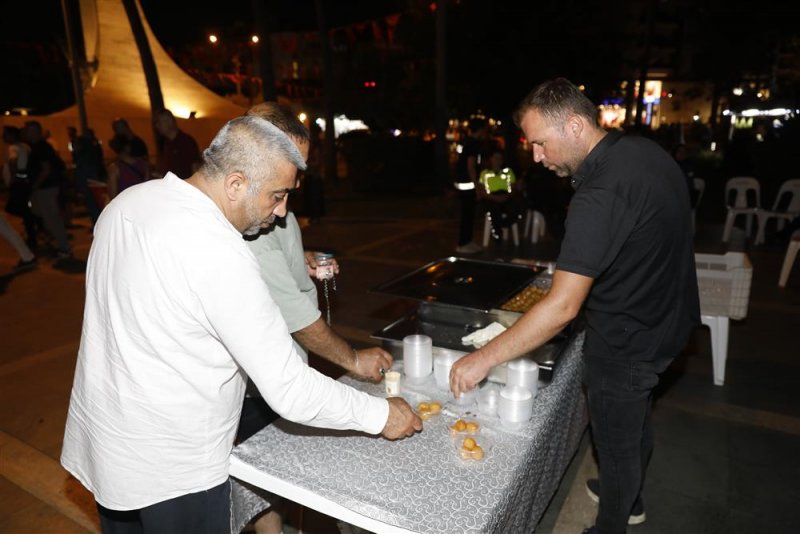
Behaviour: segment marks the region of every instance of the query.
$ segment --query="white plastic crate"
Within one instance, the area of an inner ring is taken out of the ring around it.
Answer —
[[[707,315],[725,316],[734,319],[742,319],[747,316],[752,274],[752,266],[746,254],[737,252],[729,252],[723,255],[705,254],[695,254],[701,313]]]

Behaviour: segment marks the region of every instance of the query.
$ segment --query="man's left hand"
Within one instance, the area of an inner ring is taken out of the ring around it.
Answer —
[[[304,251],[304,256],[305,262],[309,276],[314,277],[316,274],[317,263],[316,256],[319,253],[315,251]],[[331,261],[333,268],[334,274],[339,274],[340,270],[337,260],[334,257]]]
[[[379,382],[384,378],[381,369],[385,371],[390,369],[393,363],[393,358],[388,352],[378,347],[372,347],[365,349],[357,350],[357,360],[355,359],[352,371],[357,377],[377,382]]]

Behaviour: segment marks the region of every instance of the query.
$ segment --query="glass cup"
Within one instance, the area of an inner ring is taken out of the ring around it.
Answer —
[[[407,380],[412,383],[419,383],[424,381],[433,371],[432,358],[432,339],[426,335],[415,334],[404,337],[403,342],[403,350],[404,370]]]
[[[529,390],[521,386],[506,386],[500,391],[499,395],[497,412],[503,426],[510,429],[519,429],[525,426],[532,414],[533,400],[533,396]]]

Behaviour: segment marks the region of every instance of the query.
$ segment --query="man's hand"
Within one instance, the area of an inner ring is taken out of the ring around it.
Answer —
[[[316,269],[318,265],[316,259],[316,255],[320,253],[313,251],[304,251],[304,256],[305,262],[309,276],[314,277],[316,276]],[[334,274],[339,274],[340,270],[337,260],[333,257],[332,262]]]
[[[354,351],[354,359],[352,368],[350,369],[353,374],[360,378],[376,382],[380,382],[383,378],[380,369],[386,370],[390,369],[393,363],[393,358],[388,352],[378,347],[370,347],[370,348]]]
[[[461,393],[474,389],[489,373],[490,367],[480,351],[477,351],[467,355],[456,361],[451,368],[450,375],[450,388],[456,398],[459,398]]]
[[[392,397],[387,399],[389,406],[389,415],[385,426],[382,432],[382,436],[389,440],[395,440],[411,436],[416,432],[421,431],[423,427],[421,419],[414,413],[412,409],[404,399],[397,397]]]

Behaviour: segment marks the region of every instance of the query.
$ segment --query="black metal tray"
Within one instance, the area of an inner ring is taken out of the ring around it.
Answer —
[[[488,312],[497,307],[525,287],[529,285],[544,268],[540,267],[451,257],[447,257],[429,263],[411,272],[389,281],[382,283],[371,290],[375,292],[429,302],[433,302]]]

